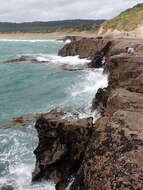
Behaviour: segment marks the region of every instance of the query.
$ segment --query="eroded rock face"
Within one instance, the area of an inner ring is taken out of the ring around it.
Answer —
[[[67,44],[59,51],[59,55],[62,56],[72,56],[79,55],[80,58],[87,58],[91,59],[91,61],[88,65],[88,67],[93,68],[99,68],[103,66],[102,63],[103,56],[104,57],[106,57],[106,61],[108,62],[108,58],[115,55],[119,55],[123,53],[125,53],[125,48],[127,47],[131,47],[135,49],[135,52],[139,52],[141,53],[143,49],[143,42],[142,40],[128,39],[113,39],[103,38],[99,39],[93,38],[82,38],[78,40],[72,40],[72,43]]]
[[[129,56],[124,55],[120,55],[118,56],[114,56],[110,58],[109,62],[106,66],[110,74],[109,77],[109,86],[112,88],[122,87],[134,91],[135,88],[137,88],[137,83],[134,81],[139,80],[141,84],[141,77],[140,79],[142,72],[143,74],[143,56],[133,56],[135,55]]]
[[[143,190],[143,165],[142,161],[143,153],[143,97],[141,83],[142,85],[143,61],[143,57],[139,55],[130,56],[126,55],[121,55],[119,56],[110,57],[110,62],[106,66],[106,68],[109,72],[109,86],[105,89],[99,89],[93,102],[94,105],[98,110],[102,111],[102,117],[96,121],[93,132],[86,150],[84,159],[80,168],[77,173],[75,180],[70,190],[115,190]]]
[[[87,147],[85,154],[84,160],[81,167],[77,173],[76,179],[73,184],[71,188],[73,190],[80,190],[84,189],[97,190],[127,190],[131,189],[135,190],[139,190],[143,189],[143,162],[142,164],[143,150],[143,98],[142,94],[131,92],[127,90],[122,89],[118,89],[112,92],[110,97],[108,98],[106,112],[104,116],[97,120],[95,127],[96,131],[92,135],[91,139]]]
[[[64,189],[68,184],[69,180],[74,176],[80,167],[82,161],[84,157],[84,153],[91,134],[92,126],[92,118],[88,118],[79,120],[74,122],[61,119],[47,119],[43,118],[38,119],[35,126],[37,130],[39,139],[39,144],[34,153],[36,156],[36,165],[35,170],[33,173],[32,181],[36,181],[42,179],[49,179],[54,180],[56,185],[56,189],[60,190]]]
[[[103,48],[99,47],[102,48],[97,51],[99,52],[95,52],[95,55],[92,60],[88,65],[88,67],[93,68],[99,68],[103,66],[103,62],[102,61],[104,57],[108,57],[108,55],[111,49],[112,43],[112,41],[108,41]]]
[[[72,56],[79,55],[80,58],[88,58],[92,59],[96,56],[94,55],[99,55],[100,51],[104,48],[109,41],[109,40],[102,39],[86,38],[82,38],[81,40],[75,41],[71,43],[67,44],[59,51],[59,55],[62,56]]]
[[[111,56],[111,50],[109,60],[105,67],[105,71],[109,73],[109,84],[107,88],[103,89],[99,89],[93,101],[93,109],[97,109],[102,115],[92,127],[92,122],[88,123],[88,119],[86,120],[86,124],[84,124],[85,120],[81,120],[77,122],[68,122],[64,120],[52,119],[38,119],[36,126],[39,137],[39,145],[35,151],[37,162],[35,171],[33,174],[33,180],[44,178],[47,179],[53,179],[57,185],[55,189],[64,190],[69,181],[70,177],[75,177],[74,181],[69,190],[143,190],[143,164],[142,160],[143,156],[143,87],[143,58],[142,53],[138,52],[134,55],[127,55],[123,53],[122,54]]]
[[[100,113],[103,114],[105,111],[106,106],[110,91],[109,88],[103,88],[105,89],[99,88],[95,96],[92,101],[92,111],[96,110]]]

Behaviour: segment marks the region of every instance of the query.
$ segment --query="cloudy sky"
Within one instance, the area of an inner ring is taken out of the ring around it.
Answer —
[[[143,1],[143,0],[0,0],[0,21],[24,22],[27,21],[40,21],[38,20],[45,21],[53,20],[74,19],[109,19],[117,15],[122,11],[135,5],[138,3],[142,3]]]

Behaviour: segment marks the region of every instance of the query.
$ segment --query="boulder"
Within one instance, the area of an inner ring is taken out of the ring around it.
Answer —
[[[22,56],[20,57],[15,59],[7,60],[0,63],[14,63],[28,61],[32,63],[46,63],[49,61],[45,60],[47,61],[41,60],[41,61],[33,57],[27,56]]]
[[[56,190],[61,190],[65,189],[69,182],[74,176],[77,172],[80,167],[84,157],[84,153],[91,134],[92,126],[92,118],[81,119],[76,121],[68,121],[61,119],[46,119],[43,117],[37,120],[35,127],[38,133],[39,141],[38,147],[35,149],[34,153],[36,157],[36,164],[35,169],[32,176],[32,180],[35,181],[43,179],[53,180],[56,185]]]

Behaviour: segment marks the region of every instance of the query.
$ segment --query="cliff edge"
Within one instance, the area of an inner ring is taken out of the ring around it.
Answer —
[[[93,124],[92,118],[86,118],[82,120],[72,121],[67,121],[60,118],[51,119],[41,118],[38,119],[35,126],[37,130],[39,139],[39,144],[34,152],[36,156],[36,166],[33,175],[33,181],[44,179],[48,180],[49,179],[55,182],[57,190],[65,190],[69,182],[72,182],[70,190],[143,190],[143,166],[142,162],[143,152],[143,80],[143,68],[142,41],[130,40],[119,40],[111,42],[113,43],[108,52],[108,61],[104,67],[104,71],[109,73],[108,81],[109,81],[108,87],[104,89],[99,89],[92,102],[92,110],[96,109],[101,112],[101,117]],[[136,52],[133,54],[128,54],[124,53],[124,49],[125,45],[136,47]]]

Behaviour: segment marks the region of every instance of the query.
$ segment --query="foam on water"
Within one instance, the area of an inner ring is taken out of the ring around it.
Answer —
[[[34,40],[30,39],[0,39],[0,41],[9,42],[54,42],[63,43],[62,39],[60,42],[60,40],[56,41],[58,40],[54,40],[50,39],[52,40],[48,39],[50,40],[42,39],[38,39]]]
[[[16,190],[55,190],[54,184],[51,182],[45,182],[33,184],[31,182],[31,175],[34,168],[35,156],[34,158],[33,151],[34,149],[37,144],[38,141],[35,129],[31,126],[27,127],[23,127],[20,129],[6,129],[5,133],[2,133],[2,129],[0,129],[1,131],[0,139],[2,139],[1,146],[2,151],[0,157],[0,187],[7,186],[12,186]],[[8,132],[9,136],[6,135]]]
[[[42,46],[39,40],[40,46],[31,44],[27,46],[29,40],[24,43],[18,40],[18,44],[22,43],[22,45],[26,48],[19,51],[19,47],[14,51],[15,55],[30,55],[41,62],[46,61],[48,63],[31,65],[27,63],[20,64],[18,63],[11,65],[10,64],[0,65],[2,73],[0,79],[1,84],[0,103],[3,109],[0,116],[0,121],[9,115],[9,118],[14,117],[24,114],[33,113],[38,111],[41,112],[45,112],[56,107],[59,107],[63,109],[72,109],[79,114],[80,118],[86,117],[94,115],[95,118],[99,117],[99,113],[91,113],[90,109],[92,100],[99,87],[100,88],[107,87],[107,75],[103,75],[103,69],[89,69],[73,72],[67,72],[62,70],[61,65],[66,64],[68,68],[86,68],[86,64],[91,61],[87,59],[81,59],[77,56],[71,57],[58,57],[56,52],[51,52],[51,46],[53,51],[57,51],[56,46],[58,42],[50,42],[50,45],[45,43],[45,50],[42,52],[41,48]],[[37,134],[33,126],[25,127],[19,127],[21,128],[7,129],[0,128],[0,140],[1,144],[0,149],[0,187],[5,184],[14,186],[15,190],[55,190],[54,184],[50,182],[44,182],[35,184],[31,184],[31,174],[34,168],[35,162],[35,158],[33,151],[36,147],[38,143]],[[7,54],[9,43],[5,51]],[[45,53],[48,47],[49,52]],[[10,43],[14,43],[11,40]],[[33,48],[37,48],[34,51]],[[36,42],[32,40],[31,42]]]
[[[60,65],[67,64],[71,66],[74,66],[83,65],[90,62],[90,60],[86,59],[79,59],[79,56],[71,56],[63,57],[55,55],[42,55],[41,53],[41,56],[37,56],[36,59],[39,61],[49,61],[53,64],[59,65],[60,63]]]
[[[71,43],[71,40],[69,39],[68,38],[65,42],[65,44]]]
[[[71,93],[72,96],[75,97],[79,95],[81,95],[85,93],[90,94],[94,94],[92,93],[96,94],[97,90],[100,88],[106,87],[108,84],[107,79],[107,75],[104,75],[103,73],[103,69],[94,69],[90,70],[90,69],[85,71],[85,79],[84,79],[78,83],[77,84],[77,85],[72,86]]]

